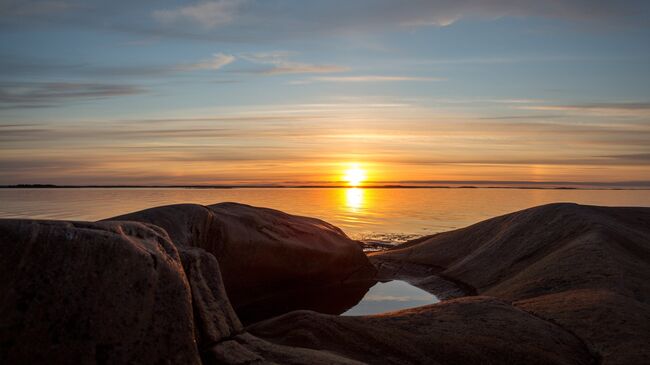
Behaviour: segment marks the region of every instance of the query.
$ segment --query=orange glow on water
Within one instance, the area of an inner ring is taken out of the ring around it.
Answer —
[[[349,208],[354,211],[358,210],[364,206],[364,189],[353,187],[355,188],[345,189],[345,205]]]

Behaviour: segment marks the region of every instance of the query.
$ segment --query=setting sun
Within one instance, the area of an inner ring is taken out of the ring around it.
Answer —
[[[366,175],[365,171],[355,164],[350,167],[350,168],[346,170],[343,179],[351,186],[358,186],[366,179]]]

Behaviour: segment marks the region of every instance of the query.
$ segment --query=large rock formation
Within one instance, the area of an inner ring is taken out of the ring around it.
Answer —
[[[318,364],[352,365],[360,363],[332,353],[273,344],[246,333],[233,310],[224,289],[216,257],[200,248],[174,245],[164,230],[156,226],[135,222],[81,222],[18,220],[0,220],[0,364],[293,364],[297,365]]]
[[[224,204],[214,206],[182,205],[157,208],[97,223],[0,219],[0,364],[47,363],[116,364],[128,363],[235,364],[487,364],[625,364],[650,363],[650,208],[608,208],[560,204],[542,206],[491,219],[463,229],[426,237],[371,257],[384,278],[403,276],[427,288],[448,287],[451,282],[466,297],[418,308],[372,316],[340,317],[308,311],[295,311],[243,328],[228,299],[231,292],[240,300],[240,308],[257,308],[281,298],[300,299],[296,291],[301,286],[343,294],[335,285],[367,279],[374,273],[357,245],[337,229],[321,221],[248,206]]]
[[[279,344],[326,350],[371,364],[540,364],[596,364],[596,358],[579,338],[555,324],[539,318],[502,301],[487,297],[467,297],[421,307],[372,316],[358,317],[333,316],[307,311],[296,311],[249,326],[247,330],[258,336]]]
[[[157,225],[165,230],[177,245],[199,247],[211,253],[218,259],[228,295],[238,313],[243,320],[260,319],[301,307],[301,301],[283,299],[291,297],[307,297],[320,287],[329,291],[348,290],[361,287],[361,295],[374,283],[375,269],[363,253],[359,244],[351,240],[338,228],[318,219],[292,215],[275,210],[233,203],[222,203],[209,206],[186,204],[153,208],[109,219],[144,222]]]
[[[580,336],[601,355],[607,364],[650,363],[650,288],[650,208],[612,208],[563,204],[550,204],[513,213],[481,222],[466,228],[425,237],[372,257],[379,267],[390,269],[422,265],[432,268],[435,273],[465,284],[480,294],[493,296],[510,301],[516,306],[558,324]]]
[[[100,223],[13,220],[0,220],[0,343],[0,364],[37,364],[76,363],[83,364],[170,363],[201,364],[199,350],[195,341],[191,290],[184,272],[178,252],[162,229],[134,222]],[[217,338],[230,335],[231,330],[212,334]],[[225,314],[224,321],[237,320]]]

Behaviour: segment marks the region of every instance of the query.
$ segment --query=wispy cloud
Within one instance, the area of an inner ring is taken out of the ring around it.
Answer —
[[[264,65],[266,66],[258,69],[244,71],[248,73],[252,73],[272,75],[281,74],[295,74],[318,73],[330,73],[343,72],[348,70],[348,68],[336,65],[318,64],[313,64],[291,61],[290,57],[296,54],[292,52],[282,51],[275,51],[273,52],[250,53],[240,55],[240,58],[256,64]]]
[[[443,78],[428,77],[410,76],[373,75],[351,75],[349,76],[329,76],[315,77],[294,82],[294,84],[316,82],[329,82],[352,83],[375,82],[397,82],[404,81],[427,82],[447,81]]]
[[[614,159],[618,160],[629,161],[637,163],[646,163],[650,164],[650,153],[638,153],[634,154],[626,154],[614,155],[602,156],[602,157]]]
[[[235,15],[244,1],[242,0],[216,0],[214,1],[205,1],[190,5],[174,9],[155,10],[152,14],[154,19],[160,22],[168,24],[195,24],[197,23],[204,28],[210,29],[231,23]]]
[[[232,24],[248,31],[239,34],[247,38],[298,37],[317,33],[328,34],[335,32],[359,32],[410,27],[446,27],[466,18],[494,20],[505,17],[534,17],[560,19],[576,22],[594,22],[619,23],[623,21],[642,20],[641,14],[647,14],[648,8],[642,0],[627,0],[613,3],[605,0],[548,0],[541,6],[537,0],[504,1],[500,0],[476,0],[462,1],[446,0],[412,1],[407,4],[394,0],[359,0],[351,2],[330,1],[316,2],[305,2],[300,0],[249,2],[244,7],[239,0],[201,1],[178,9],[154,11],[154,17],[164,23],[190,21],[201,26],[202,30],[221,29]]]
[[[440,27],[449,26],[463,19],[495,20],[506,17],[559,19],[570,22],[593,22],[623,25],[646,24],[650,7],[645,0],[623,0],[614,2],[606,0],[547,0],[542,4],[537,0],[506,1],[502,0],[475,0],[459,1],[451,0],[409,1],[407,5],[402,1],[390,0],[321,1],[283,0],[252,1],[248,0],[207,0],[189,1],[179,7],[166,1],[146,2],[92,0],[84,1],[48,0],[5,0],[0,3],[0,24],[28,28],[35,23],[59,24],[63,22],[74,25],[107,28],[150,36],[219,40],[243,42],[284,39],[307,38],[337,34],[360,33],[409,29],[415,27]]]
[[[155,64],[149,64],[114,66],[97,65],[86,63],[63,63],[57,60],[21,58],[9,55],[0,55],[0,75],[9,78],[24,75],[32,76],[37,75],[72,78],[123,77],[127,78],[140,77],[145,78],[166,76],[197,71],[218,70],[236,61],[236,56],[223,53],[214,53],[211,57],[193,62],[186,62],[165,65]]]
[[[644,122],[614,123],[555,122],[472,119],[439,115],[429,110],[421,110],[416,106],[367,104],[346,108],[346,103],[322,104],[267,105],[252,105],[222,114],[185,116],[123,120],[41,122],[35,125],[8,122],[0,131],[0,182],[32,182],[31,177],[59,183],[74,176],[74,184],[82,181],[121,182],[132,181],[166,183],[178,178],[175,172],[182,171],[184,180],[198,183],[204,178],[216,181],[258,179],[268,182],[280,179],[322,179],[338,167],[329,164],[356,159],[386,168],[385,179],[404,179],[404,173],[392,177],[390,171],[410,171],[406,178],[428,178],[411,172],[436,170],[437,176],[493,178],[504,171],[509,178],[537,178],[529,173],[541,169],[555,178],[570,177],[605,181],[616,170],[631,179],[647,179],[649,128]],[[78,156],[79,164],[71,163],[70,155]],[[214,173],[214,166],[220,166],[219,172]]]
[[[348,70],[347,68],[339,66],[333,65],[320,65],[300,63],[288,63],[280,65],[276,65],[273,67],[266,70],[262,70],[261,73],[270,75],[281,74],[294,74],[317,73],[330,73],[343,72]]]
[[[49,16],[65,12],[66,11],[74,10],[79,6],[69,1],[61,0],[34,0],[30,1],[14,0],[4,0],[0,2],[0,14],[5,14],[12,17],[46,16]]]
[[[217,70],[235,61],[236,57],[232,55],[220,53],[215,53],[211,59],[200,61],[196,63],[176,66],[176,68],[181,71],[209,70]]]
[[[182,62],[175,64],[146,64],[122,66],[112,66],[96,65],[85,63],[63,63],[57,60],[20,58],[10,55],[0,55],[0,75],[7,77],[14,77],[18,75],[53,75],[59,77],[131,77],[159,77],[199,71],[215,71],[237,62],[245,61],[254,66],[247,68],[231,69],[233,73],[255,74],[262,75],[295,74],[312,74],[344,72],[350,70],[346,67],[328,64],[318,64],[297,62],[290,59],[298,53],[283,51],[248,53],[240,54],[214,53],[211,57],[193,62]]]
[[[131,95],[144,93],[145,90],[136,86],[124,84],[80,83],[54,82],[0,82],[0,108],[6,109],[17,108],[50,107],[65,101],[71,101],[88,100]]]
[[[650,102],[604,102],[600,103],[592,103],[565,105],[547,105],[519,106],[515,109],[546,111],[556,111],[579,114],[584,114],[610,116],[650,116]]]

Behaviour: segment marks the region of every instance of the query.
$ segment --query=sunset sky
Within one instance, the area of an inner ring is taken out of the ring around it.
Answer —
[[[377,0],[339,1],[269,0],[162,1],[0,0],[0,184],[37,183],[72,184],[316,184],[340,181],[350,166],[359,166],[368,181],[376,183],[424,183],[440,181],[650,182],[650,1],[549,0],[399,1]]]

